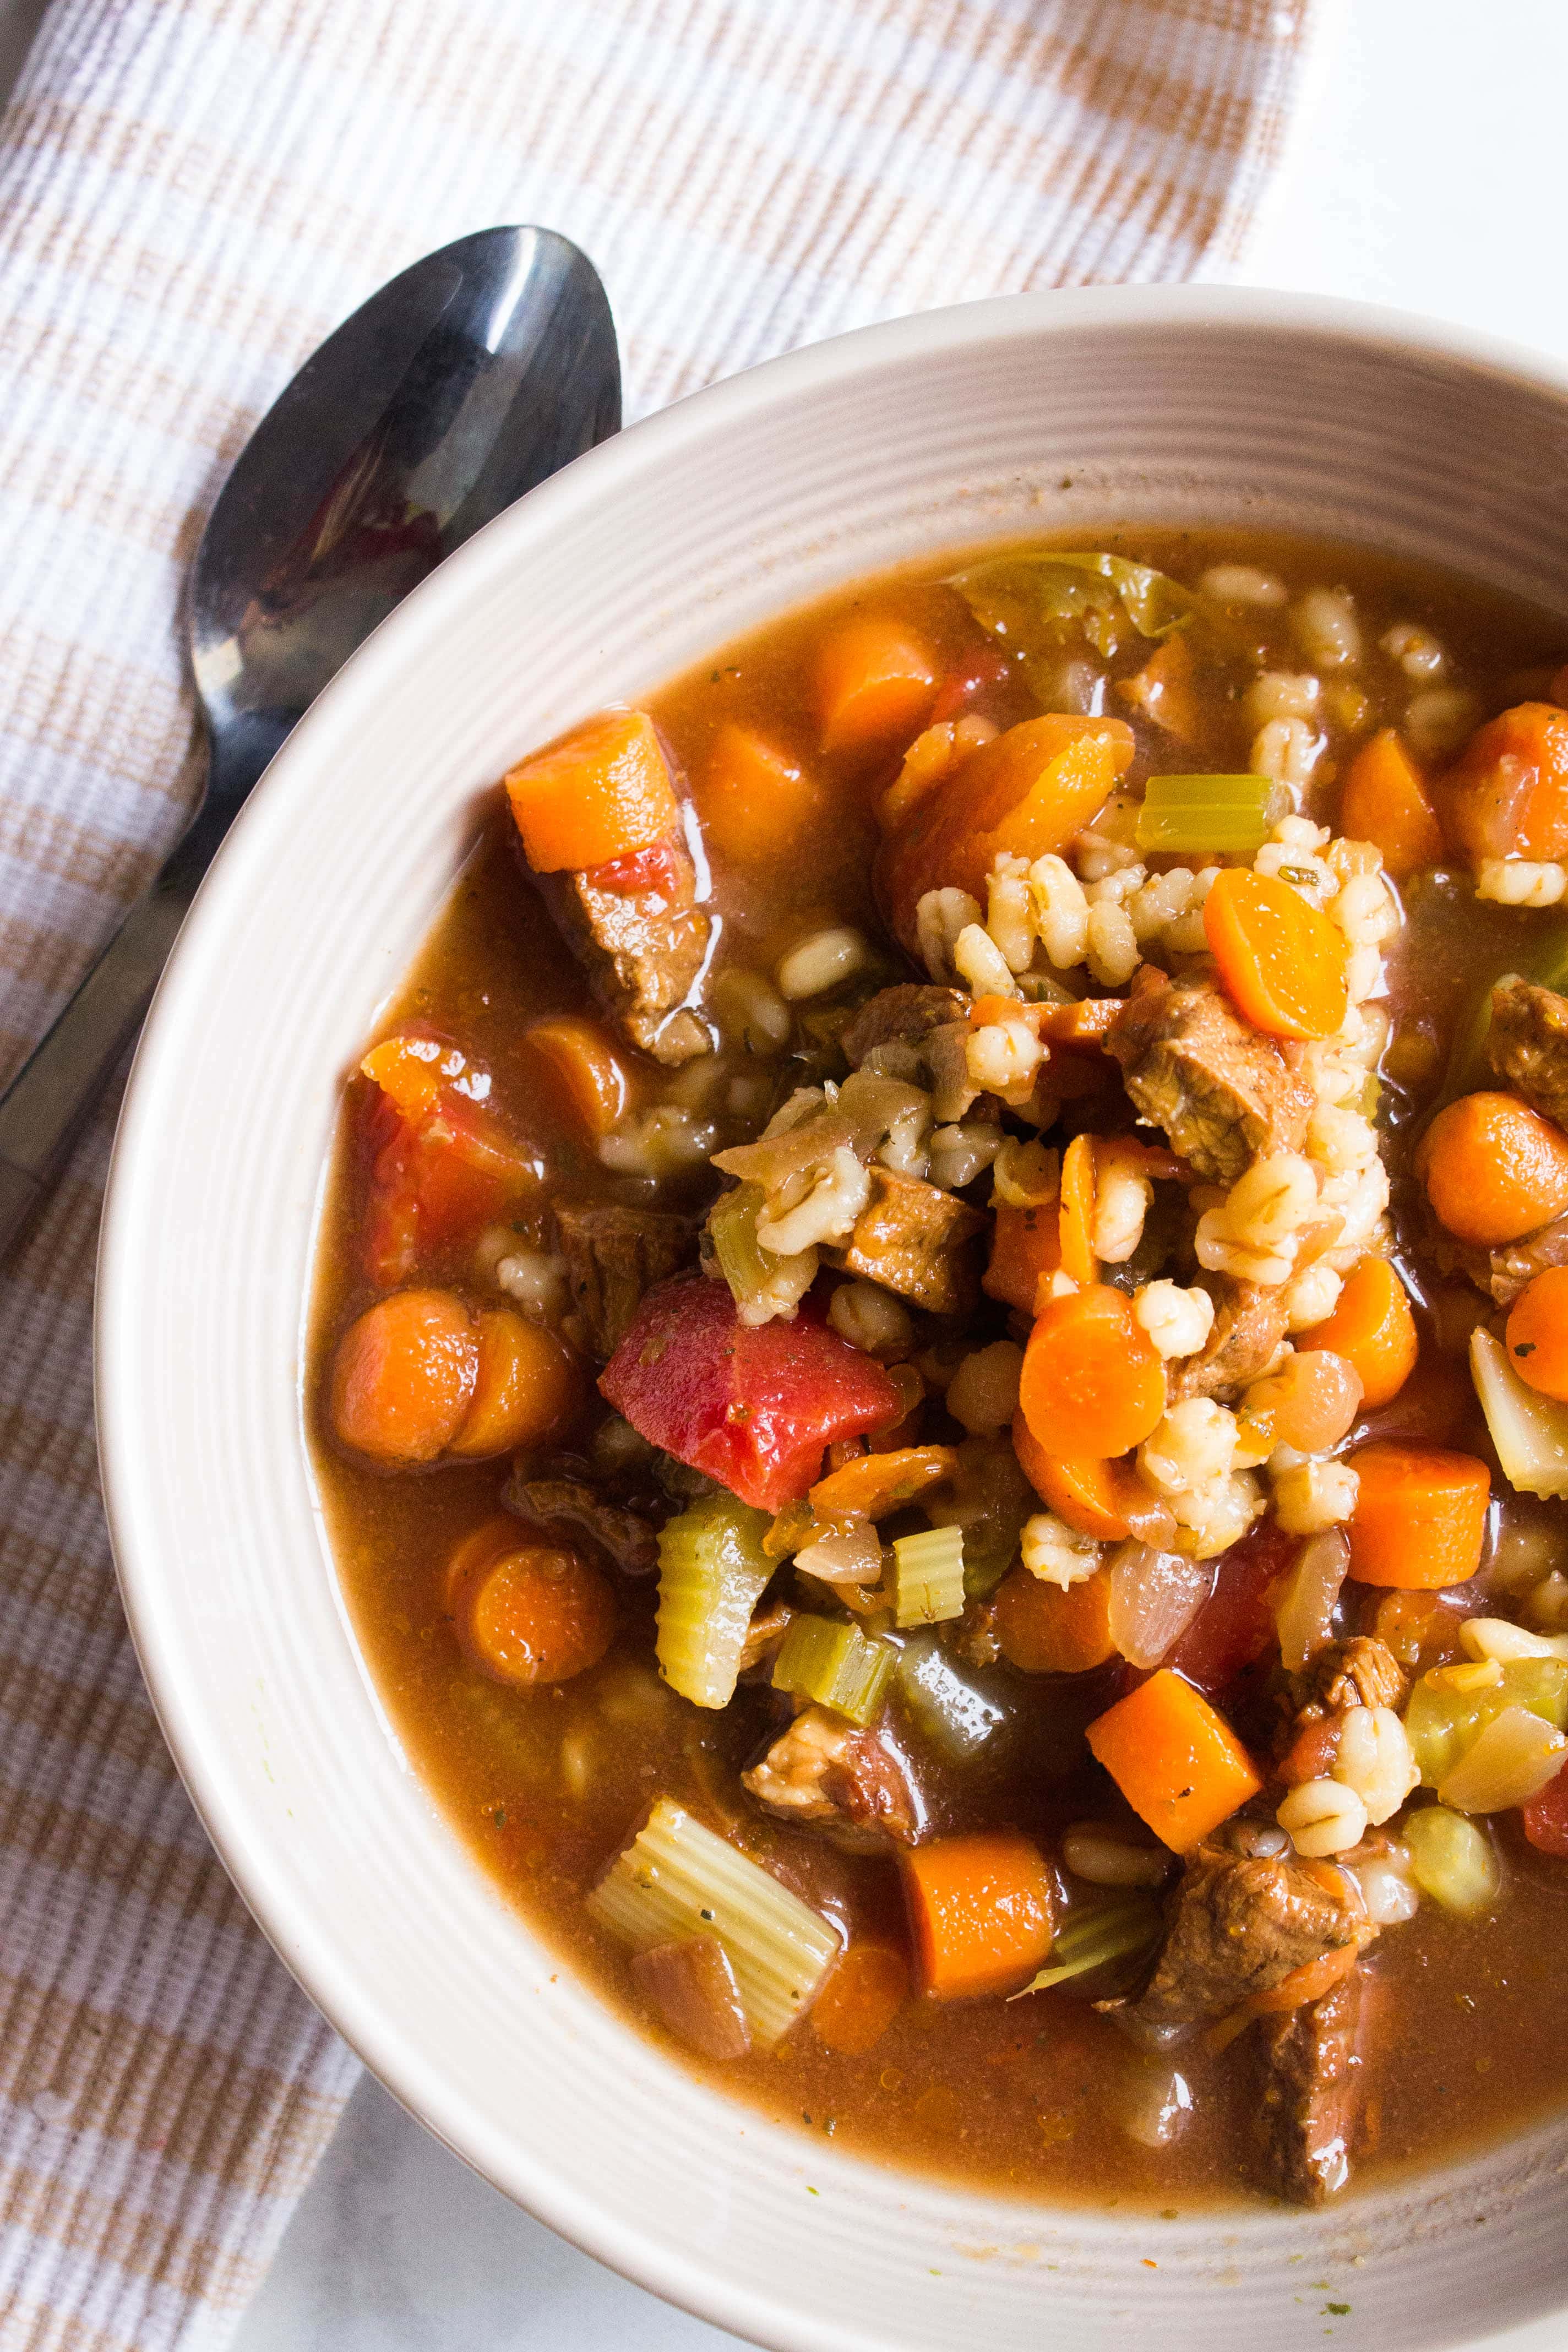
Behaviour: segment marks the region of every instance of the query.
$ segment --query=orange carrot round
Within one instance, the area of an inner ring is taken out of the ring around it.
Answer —
[[[530,866],[538,873],[585,869],[605,864],[668,837],[679,828],[679,808],[656,729],[646,712],[612,709],[595,717],[551,747],[526,759],[507,773],[505,786]]]
[[[1372,843],[1381,851],[1385,869],[1396,879],[1441,862],[1444,853],[1444,837],[1423,776],[1396,730],[1382,729],[1358,751],[1346,778],[1342,803],[1340,829],[1345,837]]]
[[[1205,936],[1227,992],[1247,1020],[1265,1034],[1303,1040],[1330,1038],[1342,1027],[1348,1005],[1346,940],[1334,924],[1284,881],[1239,867],[1221,870],[1203,908]]]
[[[1173,1852],[1187,1853],[1259,1790],[1263,1784],[1247,1752],[1222,1717],[1194,1687],[1167,1667],[1160,1669],[1089,1726],[1086,1737],[1091,1751],[1140,1816]]]
[[[521,1533],[518,1519],[507,1512],[493,1513],[458,1543],[448,1557],[442,1573],[441,1587],[443,1605],[447,1614],[457,1619],[464,1609],[468,1590],[479,1575],[503,1553],[516,1549]]]
[[[1407,1293],[1389,1260],[1367,1256],[1350,1273],[1331,1317],[1300,1337],[1297,1344],[1300,1350],[1327,1349],[1343,1358],[1362,1378],[1363,1410],[1375,1410],[1395,1397],[1415,1368],[1418,1352],[1417,1335]]]
[[[365,1311],[342,1335],[336,1350],[331,1383],[331,1418],[337,1435],[347,1446],[384,1463],[432,1462],[448,1446],[468,1410],[479,1377],[479,1349],[467,1308],[453,1293],[431,1289],[408,1289],[393,1293]]]
[[[1486,1250],[1517,1241],[1568,1210],[1568,1136],[1510,1094],[1483,1091],[1464,1096],[1437,1112],[1416,1153],[1415,1167],[1438,1221],[1460,1240]]]
[[[472,1402],[447,1450],[455,1456],[470,1459],[485,1458],[540,1442],[562,1430],[580,1407],[586,1390],[580,1360],[554,1335],[509,1307],[481,1313],[474,1326],[479,1358]]]
[[[1463,1583],[1476,1573],[1482,1553],[1490,1481],[1487,1465],[1472,1455],[1379,1441],[1362,1447],[1347,1458],[1359,1477],[1358,1491],[1349,1528],[1351,1578],[1373,1586],[1437,1591]]]
[[[1010,1990],[1025,1983],[1045,1958],[1054,1933],[1051,1883],[1045,1859],[1032,1841],[1015,1832],[1000,1832],[941,1838],[914,1849],[903,1858],[904,1892],[916,1950],[920,1990],[939,2000],[954,2000]]]
[[[1003,1655],[1022,1672],[1064,1674],[1087,1671],[1106,1663],[1116,1653],[1110,1625],[1110,1574],[1102,1567],[1089,1578],[1066,1588],[1038,1580],[1021,1565],[1010,1570],[995,1594],[994,1630]]]
[[[1061,1167],[1059,1223],[1061,1269],[1081,1286],[1097,1283],[1100,1270],[1092,1242],[1096,1201],[1095,1138],[1086,1131],[1075,1136],[1067,1146]]]
[[[802,847],[810,828],[823,820],[827,807],[822,787],[788,751],[751,728],[727,720],[719,729],[694,794],[705,845],[720,858],[731,865],[758,867]]]
[[[990,1259],[982,1285],[987,1295],[1032,1316],[1041,1278],[1060,1266],[1060,1217],[1057,1201],[1027,1207],[999,1203],[995,1210]]]
[[[615,1631],[615,1603],[608,1580],[601,1570],[571,1549],[526,1543],[502,1554],[474,1579],[459,1622],[460,1638],[474,1659],[497,1679],[521,1686],[564,1682],[596,1664],[607,1649]]]
[[[521,1039],[525,1061],[531,1061],[572,1120],[589,1137],[595,1139],[608,1133],[626,1110],[632,1095],[626,1068],[601,1024],[581,1014],[560,1014],[533,1023]]]
[[[825,639],[818,651],[815,674],[823,751],[832,753],[880,749],[919,729],[935,697],[937,679],[930,650],[907,625],[888,614],[868,614],[849,618]]]
[[[1546,1268],[1531,1281],[1515,1303],[1506,1325],[1506,1346],[1510,1365],[1529,1386],[1552,1398],[1568,1402],[1568,1265]]]
[[[832,1966],[811,2008],[811,2022],[816,2037],[829,2049],[849,2055],[863,2055],[881,2039],[910,1992],[910,1969],[904,1954],[889,1943],[858,1937],[850,1943]]]
[[[1445,830],[1454,845],[1474,863],[1511,855],[1534,861],[1554,861],[1568,856],[1568,714],[1550,703],[1530,702],[1508,709],[1479,729],[1438,788],[1437,798]]]
[[[1048,1301],[1037,1320],[1026,1347],[1020,1389],[1020,1409],[1030,1433],[1047,1454],[1102,1459],[1130,1453],[1154,1431],[1166,1407],[1167,1385],[1163,1362],[1135,1318],[1126,1295],[1107,1286],[1098,1286]]]

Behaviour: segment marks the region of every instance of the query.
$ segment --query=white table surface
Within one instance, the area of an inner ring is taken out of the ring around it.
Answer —
[[[1568,273],[1563,265],[1563,90],[1568,88],[1568,0],[1349,0],[1347,18],[1244,277],[1256,284],[1363,298],[1444,316],[1568,357]],[[275,2266],[235,2337],[234,2352],[712,2352],[737,2340],[668,2308],[580,2254],[474,2177],[367,2078],[297,2213]],[[10,83],[43,0],[0,0],[0,92]],[[1563,2352],[1568,2328],[1557,2321],[1488,2341],[1492,2352]]]

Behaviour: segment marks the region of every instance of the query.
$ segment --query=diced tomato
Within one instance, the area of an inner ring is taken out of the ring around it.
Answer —
[[[904,1410],[901,1394],[882,1366],[837,1336],[808,1305],[794,1323],[773,1320],[753,1328],[741,1325],[727,1285],[700,1276],[668,1282],[648,1294],[599,1382],[602,1393],[647,1441],[720,1482],[750,1505],[774,1512],[803,1496],[818,1476],[826,1446],[890,1423]]]
[[[1557,1857],[1568,1858],[1568,1766],[1521,1807],[1521,1820],[1526,1837],[1537,1849]]]
[[[536,1185],[542,1174],[538,1162],[508,1136],[493,1114],[458,1090],[445,1066],[442,1082],[421,1110],[400,1066],[388,1062],[386,1073],[398,1089],[395,1097],[369,1068],[373,1085],[366,1096],[363,1133],[372,1165],[363,1234],[366,1276],[384,1288],[405,1284],[427,1256],[476,1234]],[[447,1059],[470,1084],[476,1074],[454,1053]]]
[[[1269,1520],[1247,1534],[1217,1559],[1215,1587],[1163,1662],[1213,1699],[1224,1692],[1247,1666],[1262,1656],[1277,1638],[1272,1597],[1277,1584],[1292,1564],[1299,1543]]]
[[[980,648],[963,656],[960,666],[950,671],[941,683],[928,722],[932,725],[949,722],[965,714],[975,703],[1017,675],[1016,667],[998,648]]]
[[[656,893],[669,900],[678,897],[681,875],[681,852],[675,841],[658,841],[586,870],[582,877],[591,887],[615,895],[627,897]]]

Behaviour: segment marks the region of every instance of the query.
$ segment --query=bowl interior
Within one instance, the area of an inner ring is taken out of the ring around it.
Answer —
[[[701,394],[585,458],[476,539],[394,615],[305,719],[233,833],[186,928],[142,1042],[115,1155],[100,1297],[100,1429],[112,1530],[135,1636],[174,1753],[226,1863],[287,1962],[391,2088],[458,2151],[561,2231],[657,2290],[760,2342],[791,2347],[1113,2347],[1143,2323],[1176,2345],[1319,2347],[1325,2332],[1384,2352],[1451,2341],[1530,2317],[1558,2301],[1568,2127],[1316,2215],[1226,2212],[1172,2221],[1016,2205],[878,2168],[787,2134],[700,2088],[596,2005],[505,1906],[412,1778],[363,1668],[327,1554],[302,1438],[298,1387],[310,1252],[342,1074],[421,938],[473,835],[479,797],[511,758],[615,694],[635,698],[719,642],[837,583],[949,544],[1128,521],[1238,523],[1337,535],[1444,563],[1568,611],[1558,552],[1568,490],[1568,387],[1543,367],[1382,314],[1279,298],[1155,291],[1021,298],[867,331]]]

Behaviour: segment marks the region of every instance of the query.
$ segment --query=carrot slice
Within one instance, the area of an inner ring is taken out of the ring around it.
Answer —
[[[1506,1326],[1506,1345],[1510,1364],[1529,1386],[1555,1400],[1568,1402],[1568,1266],[1547,1267],[1530,1283],[1515,1303]]]
[[[1334,924],[1284,881],[1235,866],[1220,872],[1204,905],[1205,931],[1226,988],[1247,1021],[1265,1034],[1300,1039],[1327,1039],[1342,1028],[1348,1005],[1346,940]]]
[[[832,1965],[810,2011],[815,2035],[828,2048],[845,2054],[862,2055],[881,2039],[910,1992],[910,1969],[904,1954],[890,1944],[857,1937]]]
[[[1360,1262],[1345,1281],[1333,1311],[1326,1320],[1302,1335],[1297,1343],[1300,1349],[1326,1349],[1345,1359],[1362,1380],[1363,1410],[1373,1410],[1392,1401],[1415,1367],[1419,1343],[1408,1297],[1395,1270],[1386,1258],[1369,1257]]]
[[[920,1990],[938,2000],[955,2000],[1007,1990],[1026,1981],[1048,1951],[1054,1929],[1050,1877],[1043,1855],[1031,1841],[1016,1832],[1002,1832],[943,1838],[921,1846],[903,1857],[903,1885],[916,1950]]]
[[[1026,1673],[1079,1673],[1106,1663],[1117,1651],[1110,1625],[1110,1574],[1104,1567],[1077,1584],[1065,1588],[1038,1580],[1020,1564],[1006,1576],[994,1597],[994,1632],[1004,1655],[1015,1666]]]
[[[1489,1466],[1475,1456],[1375,1441],[1348,1456],[1360,1482],[1349,1528],[1351,1578],[1367,1584],[1412,1590],[1438,1590],[1461,1584],[1476,1573],[1481,1559],[1490,1485]]]
[[[1061,1269],[1076,1282],[1085,1286],[1098,1283],[1100,1267],[1091,1244],[1096,1200],[1095,1139],[1086,1131],[1070,1139],[1062,1161],[1059,1213]]]
[[[816,699],[823,751],[831,753],[881,749],[899,736],[915,732],[930,709],[938,686],[935,667],[929,648],[910,628],[890,614],[868,614],[849,619],[826,638],[819,648],[816,667]]]
[[[469,1409],[479,1377],[479,1349],[467,1308],[453,1293],[431,1289],[404,1289],[378,1301],[348,1328],[338,1343],[331,1382],[331,1423],[342,1443],[384,1464],[432,1462],[447,1449]]]
[[[1487,1250],[1518,1240],[1568,1210],[1568,1136],[1512,1095],[1485,1090],[1459,1097],[1436,1114],[1417,1149],[1415,1165],[1438,1221],[1460,1240]]]
[[[995,1210],[990,1260],[981,1284],[986,1294],[1032,1316],[1041,1278],[1056,1271],[1061,1264],[1059,1213],[1057,1202],[1025,1207],[999,1203]]]
[[[615,1633],[616,1613],[612,1590],[605,1572],[573,1550],[539,1544],[524,1544],[500,1555],[473,1580],[459,1622],[459,1635],[473,1659],[497,1679],[523,1687],[570,1680],[602,1659]]]
[[[816,780],[784,749],[752,728],[728,720],[719,728],[694,794],[705,843],[720,858],[731,865],[757,866],[801,846],[810,826],[825,814],[824,795]]]
[[[503,780],[530,866],[538,873],[591,868],[622,857],[664,838],[679,828],[679,808],[668,766],[651,718],[637,710],[610,710],[592,719],[553,745],[515,765]]]
[[[1333,1948],[1287,1974],[1275,1987],[1251,1996],[1243,2006],[1247,2016],[1289,2011],[1320,1999],[1357,1965],[1361,1947],[1352,1942]]]
[[[1224,1719],[1198,1691],[1168,1668],[1162,1668],[1088,1727],[1088,1745],[1136,1812],[1173,1851],[1184,1854],[1259,1790],[1263,1784],[1247,1754]]]
[[[519,1520],[509,1513],[500,1512],[482,1522],[454,1548],[442,1572],[441,1590],[444,1608],[448,1615],[456,1616],[461,1609],[468,1588],[479,1572],[505,1552],[516,1549],[520,1535]]]
[[[1039,1496],[1068,1526],[1098,1540],[1124,1540],[1131,1531],[1118,1504],[1122,1465],[1105,1459],[1059,1457],[1050,1454],[1036,1441],[1020,1412],[1013,1424],[1014,1447],[1018,1461]]]
[[[465,1459],[486,1459],[558,1434],[570,1423],[584,1402],[587,1385],[578,1359],[553,1334],[510,1307],[483,1312],[474,1324],[479,1357],[475,1390],[467,1414],[447,1447],[449,1454]]]
[[[1396,880],[1443,861],[1444,836],[1422,773],[1395,729],[1381,730],[1358,751],[1346,778],[1341,807],[1341,831],[1346,838],[1370,842],[1380,850],[1385,868]]]
[[[1047,1301],[1037,1320],[1025,1354],[1019,1404],[1030,1433],[1047,1453],[1069,1458],[1106,1458],[1130,1453],[1154,1431],[1166,1407],[1167,1383],[1163,1362],[1133,1316],[1128,1297],[1110,1286],[1098,1286]]]
[[[1568,856],[1568,713],[1550,703],[1529,702],[1510,709],[1479,729],[1457,763],[1437,787],[1436,797],[1445,832],[1455,847],[1478,865],[1482,859],[1515,856],[1530,860],[1554,861]]]
[[[952,1475],[959,1458],[952,1446],[928,1445],[863,1454],[836,1468],[811,1488],[808,1500],[819,1520],[874,1519],[912,1500],[931,1486]]]
[[[602,1024],[585,1016],[563,1013],[532,1023],[521,1040],[525,1057],[531,1058],[580,1130],[595,1140],[608,1133],[627,1109],[632,1093],[626,1069]]]

